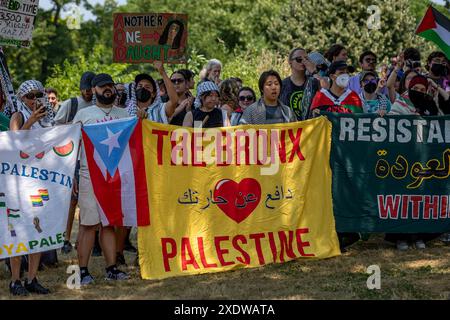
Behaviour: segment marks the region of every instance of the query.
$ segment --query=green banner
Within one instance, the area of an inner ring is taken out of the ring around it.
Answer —
[[[333,173],[332,187],[333,193],[333,204],[337,232],[349,232],[424,233],[440,233],[450,231],[450,117],[388,116],[380,117],[375,114],[346,114],[324,113],[333,124],[332,137],[331,166]]]
[[[0,112],[0,131],[5,131],[9,130],[9,124],[10,120],[9,118],[5,116]]]

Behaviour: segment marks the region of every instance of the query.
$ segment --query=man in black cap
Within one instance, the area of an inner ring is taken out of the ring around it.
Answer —
[[[56,124],[64,124],[71,123],[77,112],[87,107],[92,105],[93,101],[92,102],[93,96],[91,82],[95,75],[92,71],[88,71],[83,73],[80,80],[80,96],[71,98],[63,102],[59,108],[57,113],[54,119]],[[75,178],[74,189],[72,195],[71,204],[69,210],[68,220],[66,230],[64,244],[60,251],[64,254],[69,254],[72,250],[72,245],[70,241],[75,211],[78,201],[78,186],[77,184],[80,166],[77,162],[75,173]]]
[[[116,239],[114,227],[102,227],[100,217],[87,165],[86,157],[83,145],[81,159],[79,191],[80,225],[77,250],[81,276],[81,285],[87,285],[93,282],[94,279],[88,270],[88,266],[89,260],[94,243],[95,231],[100,227],[100,241],[105,259],[106,265],[106,280],[124,280],[129,279],[128,275],[117,268],[116,263]],[[99,73],[92,80],[92,85],[96,100],[96,104],[79,111],[73,120],[73,124],[81,121],[82,125],[99,123],[129,117],[128,113],[125,109],[114,106],[117,95],[113,80],[109,74]]]
[[[54,119],[56,124],[66,124],[71,122],[75,116],[78,111],[84,108],[92,105],[93,96],[91,82],[95,75],[93,72],[87,71],[81,76],[80,83],[80,96],[71,98],[63,102],[60,107]]]

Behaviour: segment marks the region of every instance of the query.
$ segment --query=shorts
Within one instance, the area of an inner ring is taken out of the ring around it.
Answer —
[[[86,226],[93,226],[98,224],[101,222],[97,203],[90,178],[88,173],[80,172],[79,192],[79,196],[78,205],[80,209],[79,214],[80,224]]]

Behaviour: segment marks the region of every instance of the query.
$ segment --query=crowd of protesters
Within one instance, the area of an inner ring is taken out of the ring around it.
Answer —
[[[215,59],[210,60],[201,72],[196,87],[194,74],[191,70],[179,69],[168,76],[161,61],[153,63],[161,78],[155,79],[147,73],[138,74],[132,84],[115,83],[111,76],[103,73],[95,74],[87,70],[82,74],[80,82],[80,95],[69,99],[59,104],[56,89],[46,88],[38,81],[29,80],[22,83],[16,93],[18,108],[12,112],[1,114],[1,125],[6,126],[11,130],[32,130],[36,128],[79,122],[87,124],[135,116],[157,122],[181,126],[210,128],[248,124],[271,124],[301,121],[318,116],[321,111],[344,113],[374,113],[382,117],[386,115],[410,115],[433,116],[450,114],[450,64],[445,55],[438,51],[431,53],[424,61],[418,49],[410,48],[404,50],[390,61],[390,65],[378,66],[378,56],[370,50],[362,52],[359,57],[359,72],[355,74],[356,68],[347,63],[347,48],[336,43],[323,55],[317,51],[309,52],[302,48],[294,48],[287,58],[292,73],[283,80],[275,69],[266,71],[260,75],[257,88],[251,88],[239,78],[221,79],[222,63]],[[136,252],[130,241],[130,228],[101,227],[99,215],[87,167],[86,157],[83,151],[76,169],[74,186],[65,240],[61,253],[66,254],[72,250],[71,236],[75,210],[79,206],[79,229],[76,245],[82,285],[90,285],[94,280],[88,269],[90,255],[104,255],[106,280],[129,280],[129,275],[117,267],[125,263],[124,250]],[[10,258],[11,277],[10,290],[12,295],[45,294],[51,292],[38,282],[36,277],[41,254],[30,254],[27,279],[22,283],[20,279],[21,257]],[[388,234],[385,239],[394,242],[399,250],[405,250],[412,246],[423,250],[430,235],[414,234]],[[360,239],[360,234],[338,233],[342,249]],[[0,93],[1,112],[5,110],[5,95]],[[450,243],[450,234],[443,234],[440,240]]]

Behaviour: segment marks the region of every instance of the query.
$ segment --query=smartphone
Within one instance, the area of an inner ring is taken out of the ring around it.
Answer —
[[[38,108],[45,105],[45,98],[43,97],[41,98],[36,98],[36,107]]]

